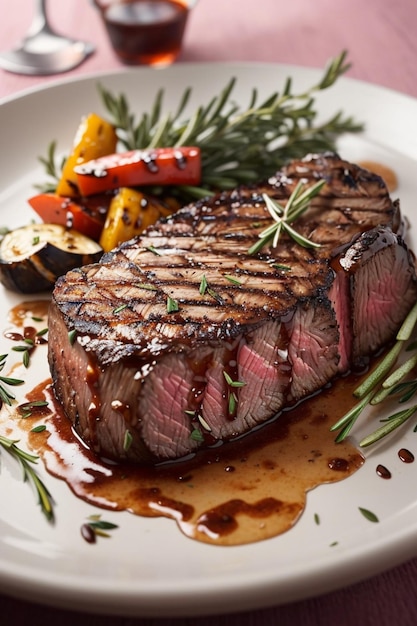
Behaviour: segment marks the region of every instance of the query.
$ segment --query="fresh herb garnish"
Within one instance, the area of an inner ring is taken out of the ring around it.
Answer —
[[[48,176],[49,176],[53,179],[44,184],[35,186],[36,188],[45,193],[54,192],[59,181],[63,167],[65,162],[65,158],[60,160],[57,164],[56,151],[56,141],[52,141],[49,145],[46,157],[39,157],[38,159],[43,166]]]
[[[146,246],[145,249],[154,254],[158,256],[161,256],[161,254],[154,246],[150,245],[151,246]]]
[[[231,377],[225,370],[223,370],[223,374],[225,379],[227,383],[230,387],[241,387],[245,386],[246,383],[242,381],[234,380]]]
[[[344,440],[350,433],[356,421],[368,405],[378,405],[389,396],[400,395],[400,402],[409,401],[417,390],[417,380],[403,381],[404,377],[414,368],[417,362],[416,354],[409,358],[404,363],[393,369],[398,358],[404,347],[405,342],[409,340],[417,320],[417,303],[408,314],[396,336],[396,342],[370,374],[354,391],[354,395],[359,401],[340,419],[331,427],[331,431],[339,431],[336,439],[337,443]],[[359,442],[360,447],[370,446],[392,432],[407,421],[417,410],[417,404],[380,420],[384,424]],[[411,343],[408,350],[417,348]]]
[[[221,305],[224,305],[224,301],[223,297],[210,287],[209,288],[208,286],[206,290],[208,295],[209,295]]]
[[[137,283],[134,285],[138,288],[139,288],[150,291],[157,291],[157,287],[154,286],[154,285],[147,283]]]
[[[204,439],[203,435],[199,429],[197,428],[196,428],[191,431],[190,438],[195,441],[200,442],[200,443],[204,441]]]
[[[124,435],[123,446],[124,451],[128,451],[132,445],[133,439],[132,435],[129,430],[126,430]]]
[[[297,184],[284,206],[268,196],[267,194],[262,194],[263,199],[270,214],[275,222],[258,235],[259,239],[247,252],[251,255],[256,253],[272,241],[272,247],[277,247],[281,233],[284,231],[298,244],[307,248],[316,247],[320,247],[320,244],[314,242],[299,233],[290,225],[295,221],[308,209],[313,198],[318,195],[320,191],[325,184],[325,180],[321,180],[306,189],[301,179]]]
[[[229,389],[228,398],[228,411],[229,415],[235,415],[236,409],[238,403],[238,399],[237,395],[233,389],[238,388],[244,387],[246,383],[242,381],[237,380],[233,380],[229,374],[223,369],[223,374],[227,384],[231,389]]]
[[[291,271],[291,267],[283,264],[277,263],[275,263],[271,266],[275,269],[277,269],[285,272],[290,271]]]
[[[118,527],[116,524],[102,520],[100,515],[92,515],[88,517],[88,522],[84,523],[81,527],[81,533],[84,539],[89,543],[95,543],[97,536],[108,538],[110,537],[110,534],[105,531],[117,529]]]
[[[208,423],[202,415],[196,410],[184,410],[185,414],[193,418],[193,419],[198,421],[205,431],[210,432],[212,431],[212,429]],[[198,429],[196,429],[199,433]]]
[[[30,340],[26,340],[29,345],[20,345],[12,347],[12,350],[16,352],[21,352],[22,354],[22,359],[23,365],[27,368],[29,367],[30,363],[30,353],[33,348],[34,344],[29,342],[31,341]]]
[[[205,430],[208,432],[211,432],[212,430],[212,429],[208,423],[200,413],[197,413],[197,418],[200,424],[203,428]]]
[[[46,425],[42,424],[43,425],[39,425],[32,428],[30,432],[37,433],[38,433],[42,432],[46,430]]]
[[[233,415],[235,414],[238,401],[238,397],[234,391],[229,391],[228,402],[228,411],[229,415]]]
[[[208,285],[207,279],[205,275],[203,275],[201,279],[199,287],[199,291],[200,295],[205,295],[206,293],[216,300],[219,304],[223,305],[224,304],[224,300],[220,294],[219,294]]]
[[[203,275],[199,286],[199,291],[200,295],[204,295],[207,289],[208,283],[205,275]]]
[[[378,523],[379,521],[378,517],[371,511],[365,508],[361,507],[359,507],[359,510],[364,517],[369,521],[370,521],[374,523]]]
[[[328,64],[320,81],[301,93],[293,93],[291,77],[286,80],[281,92],[274,92],[259,104],[257,89],[253,90],[246,109],[239,107],[232,97],[236,79],[232,78],[221,92],[187,118],[185,112],[192,94],[191,87],[185,90],[175,111],[168,113],[163,109],[164,90],[158,91],[150,111],[137,120],[124,94],[114,95],[100,84],[99,89],[104,104],[116,128],[120,141],[127,150],[190,145],[199,146],[202,154],[202,181],[199,187],[183,187],[175,191],[185,199],[205,196],[213,190],[233,188],[240,184],[265,178],[266,173],[273,173],[289,160],[302,157],[308,153],[335,149],[335,141],[342,133],[362,131],[363,126],[339,112],[323,123],[316,123],[317,113],[315,106],[314,93],[331,87],[351,66],[346,61],[347,54],[345,50]]]
[[[39,457],[26,452],[17,446],[18,441],[10,439],[0,435],[0,447],[1,447],[12,455],[20,464],[23,470],[23,480],[31,482],[35,488],[38,496],[38,501],[44,514],[48,520],[52,520],[54,516],[53,513],[53,503],[51,495],[47,488],[34,469],[33,470],[32,464],[36,464]]]
[[[113,314],[117,314],[127,308],[128,306],[127,304],[123,304],[117,307],[113,310]]]
[[[0,435],[0,448],[6,451],[19,462],[23,470],[23,477],[24,481],[30,481],[35,488],[37,493],[40,506],[42,511],[48,520],[52,520],[54,516],[53,513],[52,497],[47,488],[34,469],[32,465],[37,463],[39,457],[31,454],[23,450],[17,446],[18,440],[13,440],[4,436]],[[9,386],[18,386],[24,384],[24,380],[8,377],[0,376],[0,410],[3,404],[11,406],[16,397],[6,388]],[[19,408],[22,417],[29,417],[32,410],[38,407],[45,407],[48,403],[45,401],[34,401],[23,404]],[[33,349],[35,344],[31,339],[26,340],[27,346],[17,346],[13,349],[24,354],[24,365],[29,366],[29,360],[25,364],[25,354],[29,358],[29,349]],[[2,371],[6,363],[8,354],[2,354],[0,357],[0,371]],[[39,426],[32,429],[35,432],[39,432],[45,428]]]
[[[243,283],[241,281],[230,275],[224,275],[225,278],[230,282],[235,285],[239,286]]]
[[[177,300],[173,299],[172,297],[168,296],[167,299],[167,312],[169,313],[178,312],[179,310],[179,306]]]
[[[10,377],[0,376],[0,408],[2,407],[3,403],[9,406],[11,406],[13,400],[15,400],[15,396],[7,387],[11,387],[18,386],[24,384],[24,380],[14,378]],[[4,354],[0,356],[0,372],[2,371],[5,365],[8,354]]]
[[[68,332],[68,337],[70,344],[70,345],[74,345],[75,341],[76,341],[77,333],[76,329],[73,329]]]
[[[20,414],[21,418],[26,419],[30,417],[34,414],[44,411],[48,404],[47,400],[38,400],[34,401],[30,401],[19,405],[18,410]]]

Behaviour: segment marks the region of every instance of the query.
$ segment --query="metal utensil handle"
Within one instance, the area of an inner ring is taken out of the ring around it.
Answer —
[[[39,33],[43,31],[50,32],[50,29],[46,13],[46,0],[34,0],[34,13],[32,21],[27,34],[28,37],[32,37]]]

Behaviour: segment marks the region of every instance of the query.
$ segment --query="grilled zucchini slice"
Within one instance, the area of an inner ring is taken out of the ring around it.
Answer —
[[[99,244],[75,230],[68,229],[61,225],[41,223],[28,225],[11,231],[4,236],[0,245],[0,281],[8,289],[26,294],[52,290],[57,278],[68,271],[77,267],[98,261],[102,255],[103,251]]]

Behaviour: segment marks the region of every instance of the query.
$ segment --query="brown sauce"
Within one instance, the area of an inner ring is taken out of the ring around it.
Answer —
[[[42,323],[47,324],[48,309],[50,301],[46,299],[38,299],[40,300],[25,301],[21,302],[9,311],[8,318],[11,323],[19,329],[23,329],[34,324]]]
[[[412,452],[404,448],[401,448],[398,453],[398,455],[399,459],[405,463],[413,463],[415,458]]]
[[[385,479],[390,479],[392,476],[390,470],[383,465],[382,464],[378,464],[376,470],[377,475],[382,478]]]
[[[398,179],[396,173],[389,167],[383,164],[377,162],[371,161],[361,161],[357,164],[380,176],[384,181],[390,193],[396,190],[398,186]]]
[[[193,459],[151,467],[117,465],[100,460],[78,440],[69,422],[54,403],[48,381],[33,390],[27,399],[31,402],[48,399],[51,414],[23,419],[16,418],[19,427],[29,431],[37,424],[46,424],[46,430],[40,433],[28,432],[30,447],[40,455],[51,474],[66,481],[75,495],[95,506],[112,510],[125,510],[140,516],[172,518],[185,535],[198,541],[221,545],[234,545],[250,543],[278,535],[290,529],[304,510],[307,492],[319,485],[344,480],[361,467],[365,459],[348,441],[336,445],[329,429],[341,412],[347,410],[352,402],[352,392],[358,380],[352,377],[339,380],[335,385],[295,408],[282,414],[278,420],[239,440],[200,452]]]

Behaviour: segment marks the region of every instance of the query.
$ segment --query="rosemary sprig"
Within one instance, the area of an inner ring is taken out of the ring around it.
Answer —
[[[317,112],[314,107],[314,94],[332,86],[351,66],[346,61],[347,52],[343,52],[329,62],[320,81],[301,93],[293,93],[291,77],[287,79],[281,92],[276,91],[258,104],[258,91],[253,89],[247,108],[241,108],[231,99],[237,78],[232,78],[219,94],[211,99],[207,104],[199,106],[187,119],[186,111],[192,92],[190,88],[186,89],[181,97],[176,111],[167,113],[163,110],[163,90],[158,91],[150,113],[144,113],[137,121],[124,94],[115,95],[99,84],[101,98],[122,143],[126,149],[143,149],[161,146],[195,145],[202,149],[202,181],[200,187],[184,187],[175,191],[185,199],[198,197],[219,189],[230,189],[241,183],[259,180],[274,172],[290,159],[303,157],[306,153],[334,150],[337,137],[346,132],[360,132],[364,126],[339,112],[321,124],[316,124]]]
[[[410,339],[417,321],[417,302],[408,314],[396,336],[396,342],[370,374],[355,390],[353,395],[360,400],[348,412],[331,427],[331,431],[339,431],[335,441],[339,442],[346,438],[357,420],[367,406],[381,404],[388,396],[400,395],[400,403],[408,402],[417,391],[417,380],[406,381],[402,380],[417,366],[417,355],[412,356],[399,366],[395,367],[395,363],[404,348],[404,344]],[[373,432],[362,439],[359,444],[362,447],[370,446],[389,434],[403,424],[417,412],[417,404],[380,420],[383,424]],[[416,349],[417,345],[411,344],[408,349]]]
[[[325,180],[321,180],[309,187],[305,188],[301,179],[297,184],[284,207],[266,194],[262,195],[263,199],[270,214],[275,222],[259,234],[259,241],[254,244],[247,252],[251,255],[257,253],[272,240],[272,247],[277,247],[280,235],[284,231],[299,245],[309,248],[313,247],[317,248],[321,245],[314,242],[299,233],[290,225],[295,221],[308,209],[313,198],[318,195],[320,191],[325,184]]]
[[[50,178],[52,179],[45,183],[40,185],[35,185],[36,188],[45,193],[54,192],[60,178],[61,172],[65,162],[65,158],[57,162],[56,151],[56,141],[53,141],[49,144],[46,157],[38,157],[39,162],[43,165],[46,173]]]
[[[12,386],[10,387],[22,385],[24,382],[23,380],[10,377],[0,376],[0,409],[4,403],[5,405],[11,406],[13,400],[15,400],[15,396],[7,387]],[[8,354],[2,354],[0,357],[0,372],[2,371],[5,365]]]
[[[32,466],[32,465],[37,463],[39,457],[26,452],[16,445],[19,442],[0,435],[0,447],[1,447],[12,455],[20,464],[23,470],[23,480],[31,482],[35,488],[38,496],[38,501],[42,511],[48,520],[53,520],[53,501],[49,491]]]

